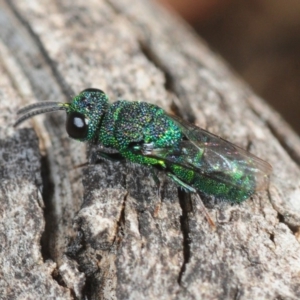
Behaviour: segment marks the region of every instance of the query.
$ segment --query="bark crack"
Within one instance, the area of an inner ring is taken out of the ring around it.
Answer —
[[[41,169],[42,185],[43,187],[42,192],[42,196],[45,207],[44,212],[45,228],[41,240],[41,250],[44,261],[48,259],[52,259],[51,254],[50,248],[51,234],[53,228],[52,224],[55,222],[54,209],[52,201],[53,199],[54,187],[53,183],[51,179],[51,170],[47,156],[41,156]]]
[[[176,81],[173,77],[171,73],[158,56],[153,49],[142,40],[138,40],[139,45],[141,51],[148,60],[150,62],[164,75],[165,81],[164,86],[166,90],[169,94],[173,96],[171,107],[172,111],[177,115],[191,123],[195,123],[195,117],[190,106],[189,102],[186,102],[183,107],[179,100],[180,96],[177,91],[176,86]]]
[[[164,86],[167,91],[176,95],[176,92],[174,86],[174,81],[170,73],[164,68],[162,63],[149,46],[145,44],[146,43],[138,39],[138,41],[140,48],[141,51],[146,58],[158,69],[163,73],[165,78],[165,82]]]
[[[295,152],[295,149],[290,148],[285,139],[276,129],[271,123],[272,122],[267,121],[266,124],[271,132],[275,137],[278,141],[282,147],[296,164],[299,165],[300,165],[300,160],[299,153]]]
[[[274,113],[272,111],[272,117],[276,119],[272,121],[272,118],[271,119],[267,117],[265,120],[265,126],[269,129],[271,133],[276,139],[282,147],[287,153],[294,162],[298,165],[300,165],[300,158],[298,148],[297,146],[300,145],[299,140],[297,140],[297,145],[295,146],[291,141],[286,138],[286,137],[290,137],[296,135],[293,131],[292,129],[288,128],[290,126],[284,122],[286,121],[280,119],[280,117],[274,117]],[[263,119],[263,113],[264,113],[263,109],[257,108],[255,107],[255,103],[253,104],[249,99],[248,104],[249,102],[249,107],[254,114],[260,119]],[[292,143],[292,146],[288,145]],[[285,138],[284,133],[286,136]]]
[[[63,94],[67,97],[74,94],[74,91],[71,89],[55,66],[55,63],[53,62],[44,46],[39,37],[34,31],[30,24],[22,15],[14,4],[13,1],[7,0],[6,1],[6,3],[16,18],[24,27],[33,40],[35,45],[37,46],[47,65],[48,65],[52,72],[53,76],[55,79]]]
[[[118,248],[120,244],[124,235],[125,216],[125,212],[126,204],[128,193],[125,194],[122,204],[122,206],[119,218],[117,221],[117,227],[115,237],[114,241],[115,240],[117,243]]]
[[[48,157],[45,155],[41,157],[40,163],[41,165],[42,191],[42,196],[44,204],[44,211],[43,209],[44,214],[45,226],[41,239],[41,254],[44,261],[49,260],[53,260],[51,253],[51,234],[53,231],[54,225],[57,221],[55,216],[54,209],[53,201],[54,185],[51,179],[51,169],[49,164]],[[57,284],[65,288],[67,288],[59,272],[59,269],[56,267],[51,275],[53,279],[57,282]],[[71,289],[69,289],[73,299],[76,299],[75,292]]]
[[[188,193],[179,188],[178,191],[178,195],[180,206],[182,210],[182,214],[180,218],[181,228],[182,233],[183,237],[183,263],[180,270],[178,278],[178,284],[182,286],[182,276],[183,276],[186,269],[186,265],[189,263],[191,255],[191,250],[190,246],[191,242],[190,231],[189,218],[189,214],[192,210],[192,206],[191,197],[190,193]]]
[[[270,192],[268,189],[267,193],[269,200],[273,208],[277,213],[277,218],[279,222],[284,224],[290,229],[293,234],[296,234],[298,231],[298,227],[296,226],[294,226],[287,222],[286,219],[283,214],[281,214],[278,210],[273,204],[272,197]],[[271,237],[270,239],[273,241],[274,241]]]

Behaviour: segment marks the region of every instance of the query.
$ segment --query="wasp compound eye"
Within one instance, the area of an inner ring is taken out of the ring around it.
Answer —
[[[105,94],[102,90],[94,88],[88,88],[80,92],[80,94],[84,93],[88,93],[101,94]]]
[[[83,140],[81,139],[86,139],[88,134],[88,127],[87,120],[84,115],[76,112],[72,112],[70,113],[69,113],[67,118],[66,127],[67,132],[71,138],[78,139]]]

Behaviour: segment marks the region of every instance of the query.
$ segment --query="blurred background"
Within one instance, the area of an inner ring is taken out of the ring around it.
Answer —
[[[300,113],[300,0],[281,1],[267,0],[252,0],[248,1],[234,0],[156,0],[169,9],[175,11],[188,21],[194,28],[208,43],[213,50],[225,58],[229,63],[244,79],[253,89],[259,95],[269,102],[287,121],[300,135],[300,123],[299,119]]]

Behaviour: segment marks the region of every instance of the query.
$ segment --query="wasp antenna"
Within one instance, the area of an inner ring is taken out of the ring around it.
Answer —
[[[18,118],[14,125],[14,127],[16,127],[23,122],[28,119],[32,117],[40,114],[52,112],[60,110],[66,110],[69,104],[65,103],[53,102],[45,102],[45,106],[43,102],[39,103],[33,104],[23,108],[24,109],[19,110],[18,114],[24,114]]]
[[[51,101],[44,101],[42,102],[34,103],[24,107],[18,110],[17,114],[23,114],[29,111],[41,108],[48,107],[55,107],[62,103]]]

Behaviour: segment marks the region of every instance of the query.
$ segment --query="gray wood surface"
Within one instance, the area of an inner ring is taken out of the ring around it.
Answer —
[[[300,252],[299,239],[300,211],[299,165],[300,161],[300,140],[285,122],[243,83],[216,54],[211,51],[182,21],[168,14],[147,0],[50,1],[8,1],[0,0],[0,231],[0,299],[153,299],[300,299]],[[210,227],[193,195],[184,194],[162,174],[158,174],[162,184],[161,196],[157,194],[157,188],[147,169],[128,163],[92,163],[98,149],[89,146],[86,157],[86,145],[69,139],[65,131],[63,112],[35,118],[16,129],[12,128],[17,109],[29,103],[45,100],[69,101],[72,96],[88,87],[97,87],[107,92],[112,101],[120,98],[151,102],[239,145],[271,163],[274,170],[269,189],[258,193],[240,205],[208,201],[207,207],[217,226],[215,231]],[[80,168],[75,167],[88,160],[90,165]]]

